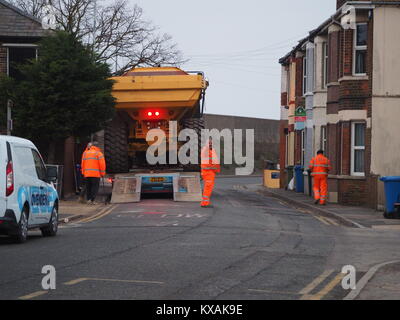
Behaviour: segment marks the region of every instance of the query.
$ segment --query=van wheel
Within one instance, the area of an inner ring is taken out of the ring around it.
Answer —
[[[18,224],[17,234],[14,237],[16,243],[22,243],[26,242],[27,238],[28,229],[28,225],[27,210],[25,206],[23,210],[23,212],[22,210],[20,221]]]
[[[56,207],[54,207],[52,213],[48,226],[41,228],[42,236],[45,237],[52,237],[56,236],[58,229],[58,211]]]

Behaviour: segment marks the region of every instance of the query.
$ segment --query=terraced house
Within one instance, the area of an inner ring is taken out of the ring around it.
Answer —
[[[333,168],[329,177],[329,201],[335,203],[366,206],[383,210],[384,200],[384,189],[379,177],[386,176],[400,175],[400,77],[400,64],[398,58],[400,54],[400,1],[349,1],[337,0],[337,11],[309,34],[306,38],[300,40],[296,47],[279,61],[282,67],[281,124],[281,148],[280,153],[281,177],[281,187],[286,186],[291,165],[304,165],[305,191],[308,192],[308,178],[306,170],[310,159],[319,149],[323,149],[332,162]],[[306,110],[306,117],[296,117],[296,111]]]
[[[42,27],[41,21],[32,16],[29,15],[7,2],[2,0],[0,0],[0,72],[5,73],[15,78],[19,76],[16,66],[17,64],[36,57],[37,53],[37,42],[44,36],[46,31]]]

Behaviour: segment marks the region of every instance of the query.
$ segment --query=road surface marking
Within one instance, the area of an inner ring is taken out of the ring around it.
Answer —
[[[32,299],[36,297],[44,295],[48,293],[48,291],[39,291],[23,296],[22,296],[17,299],[22,300],[27,300]]]
[[[312,282],[299,292],[302,295],[301,300],[306,300],[308,297],[309,299],[309,293],[313,290],[327,278],[335,271],[333,270],[326,270],[319,276],[312,281]]]
[[[63,284],[68,285],[73,285],[84,282],[85,281],[92,281],[111,282],[116,282],[129,283],[148,284],[154,284],[161,285],[165,284],[164,282],[156,281],[135,280],[128,280],[112,279],[92,278],[78,278],[65,283]]]
[[[339,224],[334,220],[330,218],[324,217],[324,221],[325,220],[329,222],[333,225],[335,226],[339,226]]]
[[[309,300],[320,300],[323,298],[330,292],[341,282],[345,275],[346,274],[340,273],[331,281],[320,291],[316,294],[309,297]]]
[[[107,207],[99,212],[99,213],[91,217],[89,217],[78,222],[81,223],[86,223],[95,221],[107,215],[116,208],[116,205],[114,205],[110,207]]]
[[[151,284],[156,284],[161,285],[165,284],[164,282],[156,281],[135,280],[128,280],[110,279],[93,278],[89,278],[89,280],[94,281],[112,282],[116,282],[131,283]]]
[[[318,216],[314,216],[315,218],[321,222],[326,225],[332,225],[327,221],[323,219],[323,218]]]
[[[102,214],[104,212],[108,210],[109,208],[110,207],[106,207],[104,208],[98,213],[93,216],[89,217],[83,218],[75,222],[76,223],[84,223],[91,220],[92,218]]]
[[[106,216],[112,212],[115,208],[115,206],[112,207],[108,210],[102,214],[97,216],[87,222],[92,222],[100,219]]]
[[[85,281],[89,280],[89,278],[77,278],[79,279],[72,280],[64,283],[64,285],[74,285],[79,283]]]
[[[247,290],[251,292],[264,293],[278,294],[289,295],[299,295],[299,293],[293,292],[280,291],[270,290],[254,289],[249,289]]]

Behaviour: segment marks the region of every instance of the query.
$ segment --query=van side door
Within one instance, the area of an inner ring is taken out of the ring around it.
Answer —
[[[7,154],[6,145],[4,141],[0,141],[0,194],[0,217],[3,217],[7,208],[6,207],[6,172],[8,159],[7,158]]]
[[[15,156],[13,160],[15,165],[14,170],[18,196],[18,200],[21,210],[26,200],[29,204],[30,212],[28,222],[29,226],[41,224],[41,209],[39,203],[40,194],[42,185],[37,176],[32,150],[29,146],[14,145],[13,149]]]
[[[38,223],[43,224],[49,222],[52,211],[52,207],[50,205],[50,200],[51,194],[49,194],[48,186],[47,181],[47,171],[42,159],[39,153],[35,149],[31,149],[32,154],[34,161],[39,187],[40,188],[39,192],[39,196],[36,200],[38,206],[40,211],[40,213],[38,216],[40,222]]]

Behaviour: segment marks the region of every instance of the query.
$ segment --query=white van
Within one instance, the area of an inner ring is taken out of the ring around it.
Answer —
[[[55,177],[50,177],[48,174],[40,153],[32,142],[28,140],[15,137],[0,135],[0,235],[8,235],[14,238],[19,243],[25,242],[27,238],[28,229],[40,228],[43,236],[55,236],[58,229],[58,206],[59,200],[57,192],[52,183]]]

